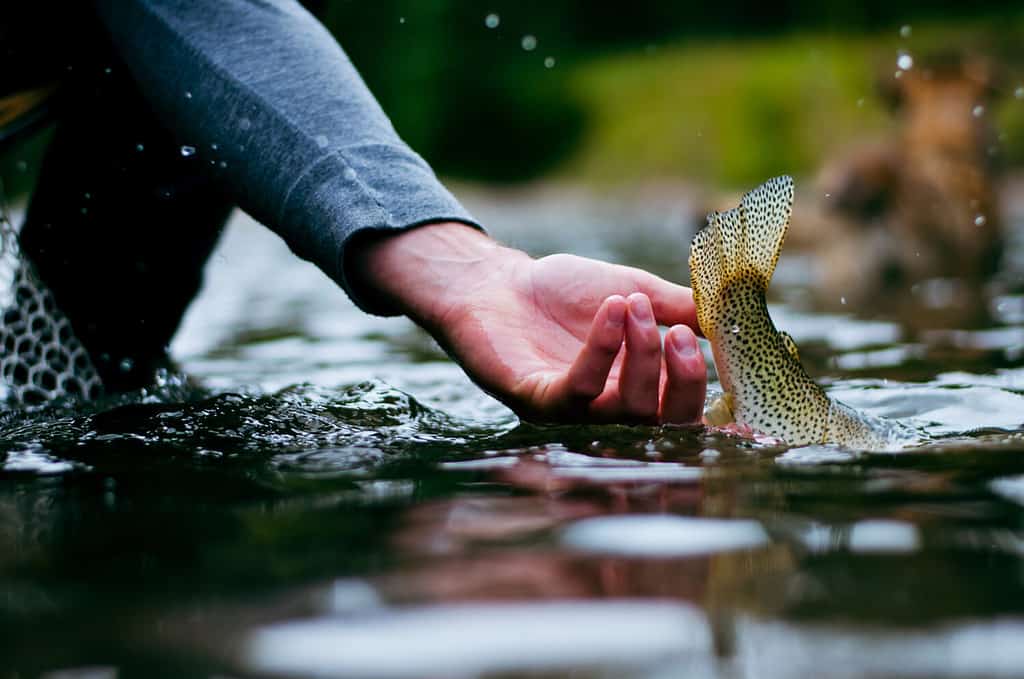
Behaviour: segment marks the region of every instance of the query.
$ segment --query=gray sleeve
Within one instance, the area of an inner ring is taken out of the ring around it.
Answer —
[[[220,173],[241,207],[282,236],[295,253],[315,263],[367,311],[385,313],[354,291],[344,271],[345,249],[358,232],[399,230],[430,222],[457,221],[479,226],[457,200],[442,186],[426,162],[401,140],[338,43],[316,19],[293,0],[98,0],[99,12],[116,46],[151,105],[181,144],[185,154],[193,153],[198,164]]]

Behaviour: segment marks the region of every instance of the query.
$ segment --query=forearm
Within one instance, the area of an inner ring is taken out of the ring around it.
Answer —
[[[345,267],[347,245],[360,231],[399,231],[418,224],[448,220],[472,223],[472,218],[436,179],[428,164],[404,144],[338,44],[316,20],[292,0],[101,0],[97,5],[111,35],[144,94],[186,153],[191,153],[197,169],[218,174],[242,207],[279,233],[296,253],[315,262],[367,309],[381,312],[359,298],[350,285]]]
[[[509,275],[509,269],[530,258],[524,253],[501,245],[481,232],[462,223],[444,222],[422,226],[399,234],[376,234],[357,238],[349,249],[351,281],[359,295],[375,307],[406,315],[429,329],[440,329],[469,301],[475,299],[474,290],[496,275]]]

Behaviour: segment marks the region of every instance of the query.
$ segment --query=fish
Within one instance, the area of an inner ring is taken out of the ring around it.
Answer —
[[[95,400],[103,394],[103,384],[87,350],[75,334],[69,319],[59,308],[53,294],[40,278],[34,266],[21,250],[17,231],[8,217],[6,204],[0,191],[0,402],[18,407],[43,405],[56,400]]]
[[[787,175],[771,179],[744,195],[737,208],[708,214],[707,225],[693,236],[689,259],[691,282],[700,329],[711,345],[714,361],[724,395],[709,408],[704,419],[713,426],[733,422],[795,446],[815,444],[834,444],[864,450],[894,450],[915,440],[910,428],[899,422],[865,414],[833,398],[807,374],[800,361],[798,348],[790,335],[777,329],[769,314],[765,297],[791,220],[794,195],[793,179]]]

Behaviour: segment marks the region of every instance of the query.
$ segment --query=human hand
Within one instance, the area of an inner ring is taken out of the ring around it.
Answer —
[[[519,251],[503,247],[466,225],[450,223],[425,226],[374,242],[359,256],[361,281],[426,328],[479,385],[528,420],[684,424],[700,422],[706,384],[706,367],[691,327],[697,327],[691,291],[640,270],[569,255],[555,255],[536,260]],[[671,325],[663,348],[657,325]]]

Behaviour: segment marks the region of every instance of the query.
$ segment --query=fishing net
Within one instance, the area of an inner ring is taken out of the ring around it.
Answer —
[[[0,399],[21,404],[32,405],[66,397],[94,399],[102,393],[102,382],[85,348],[74,334],[69,319],[59,310],[52,294],[39,278],[32,264],[22,256],[17,235],[0,196]]]

